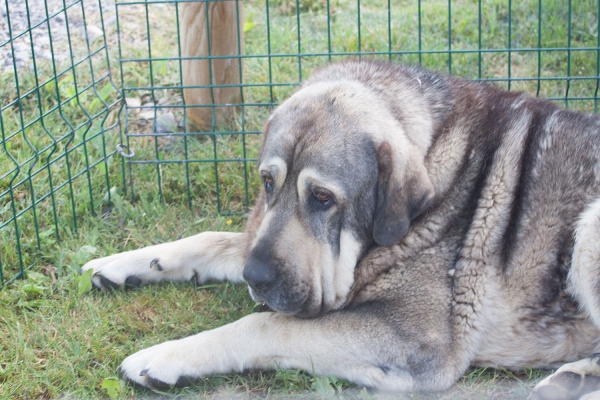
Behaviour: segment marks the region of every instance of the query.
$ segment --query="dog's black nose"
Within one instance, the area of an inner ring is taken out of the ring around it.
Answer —
[[[272,285],[276,279],[276,269],[272,264],[251,254],[247,259],[243,273],[243,277],[250,286],[256,289],[264,288]]]

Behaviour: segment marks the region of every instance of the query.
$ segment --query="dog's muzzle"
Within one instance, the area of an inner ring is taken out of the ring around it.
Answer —
[[[252,298],[258,302],[264,303],[273,310],[279,312],[296,315],[312,315],[314,312],[309,301],[310,289],[307,284],[298,279],[293,272],[295,269],[280,261],[263,258],[261,253],[251,252],[247,260],[243,273],[243,277],[249,287]],[[311,308],[310,312],[306,311],[307,306]]]
[[[251,254],[248,258],[243,273],[243,278],[255,292],[260,293],[267,290],[273,286],[277,278],[277,272],[274,266],[270,263],[256,257]]]

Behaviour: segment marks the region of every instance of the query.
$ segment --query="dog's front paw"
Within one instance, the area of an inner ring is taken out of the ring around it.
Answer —
[[[126,380],[151,389],[165,389],[175,386],[188,386],[193,382],[194,377],[186,375],[186,367],[188,366],[182,354],[178,353],[176,342],[167,342],[140,351],[126,358],[119,367],[122,377]]]
[[[96,259],[88,262],[81,268],[80,273],[84,273],[85,271],[92,270],[91,280],[94,286],[101,290],[108,291],[116,289],[125,289],[139,286],[147,283],[161,280],[163,273],[163,267],[159,258],[153,258],[145,249],[141,249]]]
[[[553,374],[549,376],[536,385],[536,386],[527,400],[567,400],[583,398],[584,395],[600,390],[600,354],[594,354],[589,358],[563,365]]]
[[[178,387],[189,386],[202,377],[216,373],[229,372],[233,369],[228,360],[228,349],[221,346],[219,336],[212,331],[207,331],[194,336],[179,340],[166,342],[140,351],[126,358],[119,367],[123,379],[151,389],[166,389],[170,387]]]

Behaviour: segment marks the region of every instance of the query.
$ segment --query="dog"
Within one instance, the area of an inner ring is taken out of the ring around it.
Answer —
[[[374,61],[349,61],[330,65],[314,73],[295,94],[278,106],[267,120],[258,165],[263,184],[244,233],[206,232],[187,238],[89,261],[82,270],[93,269],[92,283],[103,291],[155,282],[225,280],[247,283],[252,299],[266,304],[272,311],[252,314],[220,328],[144,349],[126,358],[119,367],[124,379],[152,389],[187,385],[204,376],[256,369],[300,369],[320,375],[331,375],[381,391],[442,391],[453,385],[470,366],[508,368],[561,368],[534,388],[531,398],[577,398],[600,387],[600,278],[600,118],[562,109],[551,102],[500,89],[492,85],[450,77],[417,68]]]

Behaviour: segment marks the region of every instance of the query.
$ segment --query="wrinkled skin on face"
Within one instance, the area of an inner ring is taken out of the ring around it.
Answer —
[[[388,199],[390,190],[396,190],[392,195],[402,198],[394,179],[393,166],[407,160],[395,160],[394,149],[387,143],[378,143],[374,119],[391,121],[392,126],[382,128],[392,130],[401,128],[392,125],[394,120],[382,107],[380,116],[365,113],[354,104],[373,100],[359,85],[335,82],[309,86],[299,91],[276,110],[267,123],[259,167],[263,183],[264,199],[262,220],[255,234],[243,273],[253,298],[280,312],[306,317],[320,315],[345,304],[354,280],[354,269],[361,258],[375,243],[387,245],[404,235],[412,218],[421,211],[428,195],[419,194],[418,202],[410,202],[398,214]]]

